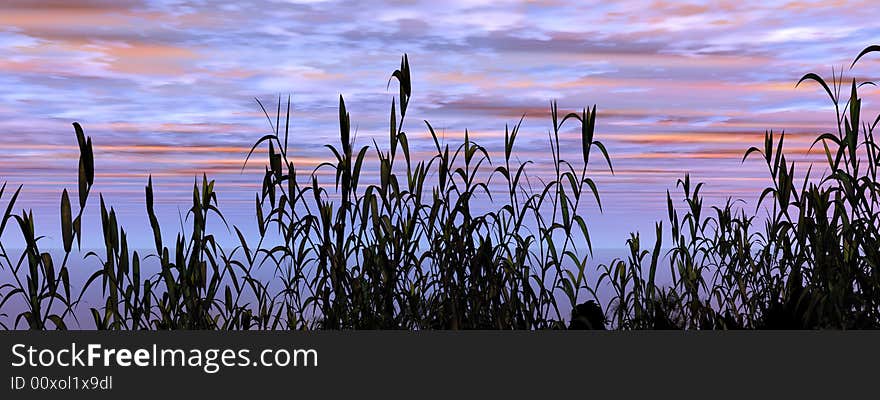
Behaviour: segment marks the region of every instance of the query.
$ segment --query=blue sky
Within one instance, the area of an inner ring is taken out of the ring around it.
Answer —
[[[427,151],[432,147],[422,120],[428,120],[449,141],[461,140],[465,129],[491,150],[499,151],[504,128],[526,114],[518,150],[519,158],[545,163],[548,159],[549,101],[556,100],[565,112],[598,104],[597,134],[612,154],[616,175],[597,165],[591,171],[607,203],[604,216],[587,207],[598,247],[621,247],[630,230],[652,230],[653,221],[664,217],[665,194],[685,172],[706,183],[707,203],[719,203],[731,195],[753,205],[767,178],[759,162],[739,163],[745,148],[759,143],[765,129],[786,130],[790,159],[806,163],[820,154],[807,154],[813,137],[834,128],[833,107],[815,84],[794,88],[803,73],[831,74],[832,69],[863,79],[872,79],[880,63],[870,59],[849,71],[851,59],[864,47],[880,42],[880,29],[871,2],[796,1],[626,2],[506,1],[241,1],[235,2],[122,0],[118,1],[5,0],[0,8],[0,179],[25,186],[20,206],[46,211],[40,222],[49,236],[55,236],[60,189],[76,187],[76,144],[70,123],[79,120],[96,143],[96,188],[122,215],[134,239],[150,244],[143,207],[143,187],[152,173],[163,224],[176,224],[178,208],[186,210],[193,178],[204,172],[216,180],[223,211],[246,230],[263,169],[262,158],[241,172],[243,158],[252,143],[269,130],[253,97],[272,103],[277,95],[292,94],[294,110],[292,145],[299,166],[309,169],[330,157],[323,144],[337,142],[337,95],[344,94],[361,145],[386,140],[389,106],[396,91],[385,87],[403,52],[408,54],[413,72],[413,97],[406,127],[416,151]],[[871,112],[876,88],[865,86],[863,108]],[[573,133],[564,137],[565,143],[577,143]],[[96,200],[88,211],[95,217]]]

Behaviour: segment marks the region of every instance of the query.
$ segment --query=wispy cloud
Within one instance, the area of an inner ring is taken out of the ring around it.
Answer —
[[[792,132],[792,153],[806,160],[809,135],[830,129],[834,119],[820,89],[810,86],[794,89],[794,84],[805,71],[827,72],[850,62],[853,55],[880,36],[870,2],[786,1],[675,1],[573,2],[551,0],[529,1],[426,1],[247,0],[226,4],[180,0],[7,0],[0,4],[0,153],[3,178],[48,192],[74,183],[75,151],[70,122],[81,121],[95,141],[100,188],[119,202],[141,203],[143,177],[153,173],[159,186],[185,187],[200,170],[217,177],[224,200],[249,209],[259,169],[241,172],[240,162],[255,139],[270,129],[253,98],[274,104],[279,93],[293,95],[295,151],[304,165],[315,165],[326,155],[322,145],[336,140],[336,97],[344,93],[361,141],[386,136],[387,112],[394,92],[385,86],[402,53],[409,53],[415,82],[408,130],[414,138],[426,138],[420,120],[427,119],[451,140],[462,136],[465,128],[490,147],[500,143],[504,127],[527,115],[520,141],[523,157],[545,158],[548,102],[555,98],[566,111],[599,104],[598,133],[616,159],[618,175],[601,179],[612,204],[626,208],[633,193],[662,193],[686,170],[718,193],[744,193],[762,185],[760,168],[739,164],[744,147],[758,142],[765,128]],[[30,195],[30,204],[54,204],[54,197]],[[187,201],[187,190],[171,191],[171,200]],[[414,151],[427,152],[431,143],[413,143]],[[567,132],[564,140],[577,147],[575,134]],[[876,69],[862,67],[856,73],[869,74]],[[633,212],[633,219],[654,218]],[[731,177],[732,169],[748,173]]]

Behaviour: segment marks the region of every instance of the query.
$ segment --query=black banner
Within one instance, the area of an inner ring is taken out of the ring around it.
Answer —
[[[350,395],[359,398],[481,397],[502,398],[577,396],[583,399],[598,395],[628,398],[636,396],[662,396],[765,398],[769,395],[845,398],[861,393],[873,394],[880,334],[869,332],[682,332],[307,332],[129,332],[111,333],[81,331],[73,332],[1,332],[3,399],[116,398],[234,398],[245,396],[277,394],[290,398],[337,398]]]

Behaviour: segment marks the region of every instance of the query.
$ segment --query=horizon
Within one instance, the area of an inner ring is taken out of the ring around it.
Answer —
[[[259,98],[272,114],[277,97],[292,94],[291,141],[299,167],[312,167],[332,156],[323,144],[338,142],[338,95],[344,96],[360,146],[387,140],[388,111],[397,89],[385,87],[402,54],[408,54],[413,73],[413,97],[405,126],[415,151],[431,149],[424,118],[452,143],[463,138],[465,130],[491,151],[500,151],[506,124],[512,126],[525,114],[516,155],[538,161],[548,158],[549,101],[556,100],[562,113],[597,105],[597,138],[606,144],[615,169],[614,177],[597,161],[589,167],[601,194],[605,213],[599,216],[594,202],[582,209],[589,218],[596,248],[624,250],[628,232],[653,233],[654,221],[664,218],[666,189],[676,195],[675,181],[689,172],[693,180],[706,182],[707,205],[722,204],[728,196],[743,199],[750,210],[768,178],[765,166],[754,159],[740,163],[747,147],[760,145],[765,130],[786,131],[786,150],[799,164],[824,157],[821,152],[806,153],[815,136],[834,129],[834,109],[823,90],[813,83],[794,88],[799,78],[810,71],[830,77],[832,70],[867,80],[879,61],[867,58],[850,71],[853,56],[880,38],[880,27],[870,29],[870,14],[856,11],[868,2],[824,6],[821,2],[700,3],[629,2],[611,5],[584,5],[582,10],[553,6],[553,1],[516,5],[494,2],[448,2],[440,13],[426,2],[386,8],[368,1],[346,6],[334,1],[254,1],[214,8],[182,1],[118,1],[10,1],[0,5],[0,120],[4,178],[12,186],[25,185],[18,206],[47,212],[36,229],[58,245],[58,202],[62,189],[76,190],[77,149],[71,123],[78,120],[94,142],[96,171],[94,194],[101,192],[130,232],[134,248],[149,246],[152,237],[145,223],[143,188],[152,174],[160,220],[173,226],[190,199],[192,180],[204,172],[217,183],[220,206],[232,225],[251,213],[265,163],[265,152],[257,152],[242,174],[241,167],[248,150],[270,128],[254,98]],[[863,107],[870,115],[876,87],[865,86]],[[85,219],[96,218],[97,197],[89,201]],[[572,123],[565,139],[576,144]],[[242,222],[243,232],[253,231],[252,222]]]

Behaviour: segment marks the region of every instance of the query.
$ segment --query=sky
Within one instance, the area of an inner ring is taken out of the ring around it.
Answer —
[[[872,79],[880,65],[876,56],[848,69],[854,57],[866,46],[880,43],[880,30],[871,1],[721,1],[701,2],[629,1],[320,1],[247,0],[232,2],[156,0],[3,0],[0,11],[0,180],[24,187],[19,207],[34,208],[45,234],[58,243],[58,202],[62,188],[76,189],[77,150],[71,122],[79,121],[95,143],[96,190],[120,213],[132,239],[150,247],[142,189],[152,174],[162,225],[178,223],[178,210],[186,210],[194,177],[204,172],[217,181],[221,210],[247,233],[265,162],[262,157],[242,171],[242,161],[253,142],[270,130],[254,98],[273,105],[278,96],[293,96],[292,145],[298,166],[310,169],[331,156],[323,144],[338,142],[338,95],[344,95],[360,145],[387,141],[388,112],[397,88],[386,86],[403,53],[408,54],[413,76],[413,94],[405,128],[416,151],[426,152],[432,148],[423,120],[428,120],[449,143],[458,143],[466,130],[498,156],[505,126],[525,117],[516,155],[539,163],[532,174],[539,175],[549,161],[550,100],[566,113],[597,104],[597,136],[610,151],[615,174],[595,162],[590,169],[603,197],[604,213],[587,206],[595,247],[622,247],[631,230],[652,231],[654,221],[665,217],[665,195],[685,173],[705,183],[706,205],[723,203],[727,197],[742,198],[751,210],[768,177],[759,160],[740,162],[747,147],[760,144],[765,130],[786,131],[788,159],[806,163],[820,155],[808,146],[819,133],[835,130],[833,107],[818,85],[794,85],[808,71],[830,76],[833,70],[862,79]],[[573,132],[565,131],[563,156],[578,161],[580,152]],[[876,116],[871,99],[878,90],[869,86],[863,90],[863,109]],[[97,196],[92,199],[86,214],[97,221]]]

